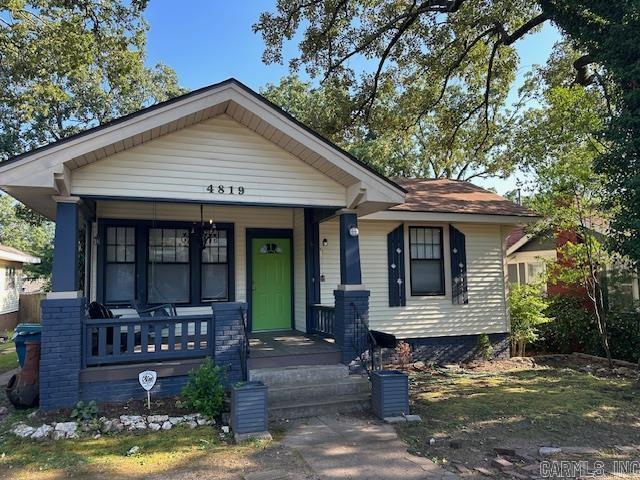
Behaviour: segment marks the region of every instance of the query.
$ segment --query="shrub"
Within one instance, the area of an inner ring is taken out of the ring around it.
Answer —
[[[74,408],[71,413],[71,417],[78,421],[83,422],[87,422],[93,420],[97,417],[98,411],[97,405],[95,401],[91,401],[87,403],[79,401]]]
[[[226,372],[225,368],[215,365],[211,359],[207,358],[200,366],[189,373],[189,379],[182,392],[187,407],[210,418],[219,418],[222,412],[224,404]]]
[[[511,347],[513,355],[517,355],[524,356],[526,345],[534,341],[538,338],[539,326],[551,320],[544,314],[548,304],[542,296],[542,291],[540,286],[533,284],[526,284],[524,285],[512,285],[509,292],[509,312],[511,324]]]
[[[480,334],[477,339],[477,343],[478,351],[481,357],[482,358],[487,361],[492,359],[494,354],[494,348],[487,334]]]

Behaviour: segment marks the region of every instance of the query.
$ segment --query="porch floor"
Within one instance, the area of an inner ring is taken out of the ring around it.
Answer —
[[[333,340],[316,335],[307,334],[296,331],[279,331],[275,332],[260,332],[252,333],[249,341],[250,347],[249,368],[256,368],[281,367],[279,366],[334,364],[340,362],[340,350]]]

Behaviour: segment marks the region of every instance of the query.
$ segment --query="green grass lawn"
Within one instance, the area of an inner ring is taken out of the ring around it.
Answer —
[[[634,379],[617,377],[601,378],[569,368],[538,368],[500,372],[418,373],[411,376],[413,411],[422,416],[424,423],[401,425],[398,430],[413,452],[443,463],[459,462],[471,466],[485,466],[495,447],[513,447],[535,454],[541,445],[590,447],[606,451],[613,449],[613,445],[636,445],[640,436],[640,391]],[[452,439],[457,446],[452,447]]]
[[[10,340],[0,345],[0,374],[14,369],[18,367],[17,356],[15,350],[15,344]]]

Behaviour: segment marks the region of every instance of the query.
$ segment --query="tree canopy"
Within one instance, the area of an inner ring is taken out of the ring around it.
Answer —
[[[160,63],[151,69],[144,65],[147,26],[142,16],[148,0],[133,0],[126,2],[111,0],[82,0],[70,2],[66,0],[0,0],[0,160],[52,141],[57,140],[182,93],[173,70]]]
[[[303,67],[314,80],[337,83],[350,92],[353,102],[351,122],[361,120],[375,129],[376,106],[388,103],[389,91],[393,92],[392,111],[401,112],[401,124],[407,129],[426,124],[423,137],[435,157],[460,158],[462,162],[477,162],[468,167],[457,167],[464,179],[469,168],[478,174],[510,171],[512,160],[502,155],[502,147],[510,141],[512,114],[506,103],[506,94],[519,65],[514,43],[525,36],[536,33],[544,22],[551,21],[562,30],[578,55],[572,62],[572,71],[556,81],[601,89],[604,93],[607,108],[600,128],[610,148],[597,154],[596,168],[610,179],[607,188],[609,206],[623,205],[611,224],[617,249],[640,261],[640,177],[638,156],[640,137],[640,61],[637,40],[640,29],[640,0],[613,2],[602,0],[540,0],[533,2],[522,0],[429,0],[408,2],[349,0],[279,0],[275,11],[262,14],[254,29],[262,34],[265,45],[264,62],[283,62],[283,43],[298,37],[300,54],[290,60],[291,70],[296,71]]]

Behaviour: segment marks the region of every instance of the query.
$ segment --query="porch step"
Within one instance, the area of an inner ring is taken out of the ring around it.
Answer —
[[[336,398],[326,397],[322,400],[318,399],[309,401],[292,402],[285,405],[275,406],[269,405],[269,418],[273,420],[302,418],[340,413],[348,413],[364,411],[370,409],[370,396],[367,392],[366,394],[350,395],[340,396]]]
[[[331,365],[341,362],[341,354],[338,350],[334,352],[320,352],[314,353],[292,354],[261,356],[250,356],[247,363],[250,369],[255,369],[278,368],[296,366],[325,365]]]
[[[346,378],[338,379],[330,382],[324,381],[317,383],[297,383],[283,384],[275,386],[270,386],[268,390],[268,397],[269,405],[277,406],[288,405],[293,402],[307,400],[311,401],[320,398],[338,398],[355,395],[368,395],[370,392],[370,385],[368,379],[364,377],[352,375]]]
[[[308,384],[313,383],[325,383],[328,381],[346,378],[349,376],[348,366],[341,364],[335,363],[331,365],[292,366],[281,368],[250,368],[249,373],[249,380],[254,381],[261,381],[270,387],[286,384],[294,384],[303,382]]]
[[[368,378],[358,375],[349,375],[348,367],[341,364],[317,365],[280,368],[269,368],[253,369],[249,371],[249,379],[255,381],[261,381],[268,386],[268,401],[269,415],[272,420],[288,418],[289,419],[336,413],[345,413],[365,410],[370,408],[370,386]]]

